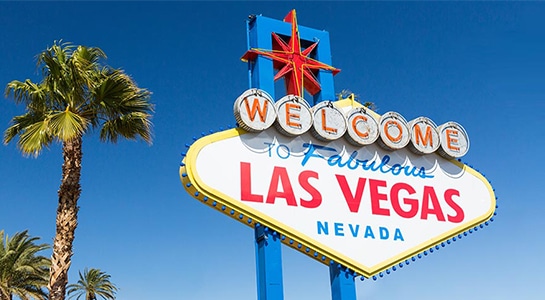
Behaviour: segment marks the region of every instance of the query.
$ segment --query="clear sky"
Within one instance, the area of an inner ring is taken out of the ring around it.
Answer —
[[[424,115],[441,124],[452,119],[466,127],[472,146],[464,159],[490,179],[498,197],[498,214],[493,224],[381,279],[357,281],[357,299],[537,299],[543,296],[545,245],[543,236],[545,203],[542,191],[545,165],[539,155],[544,147],[545,85],[545,3],[359,2],[257,2],[0,2],[0,86],[12,80],[37,79],[34,56],[58,39],[102,48],[108,56],[107,64],[124,69],[142,86],[153,92],[152,100],[156,105],[153,146],[134,142],[101,144],[96,133],[84,138],[81,206],[70,275],[71,283],[77,279],[77,272],[89,266],[107,271],[120,289],[117,299],[256,299],[255,264],[253,230],[195,201],[184,190],[177,174],[182,153],[195,135],[235,124],[232,109],[235,98],[248,88],[247,65],[239,60],[246,50],[245,20],[251,13],[281,19],[295,7],[300,25],[330,31],[333,66],[343,70],[335,77],[335,90],[351,89],[365,101],[375,102],[379,113],[395,110],[409,120]],[[58,187],[60,182],[62,155],[58,144],[43,152],[38,158],[23,158],[14,143],[0,147],[0,227],[10,235],[26,229],[49,244],[53,240]],[[283,249],[285,299],[331,299],[328,268],[288,248]],[[10,100],[0,100],[0,127],[4,132],[13,116],[24,112]]]

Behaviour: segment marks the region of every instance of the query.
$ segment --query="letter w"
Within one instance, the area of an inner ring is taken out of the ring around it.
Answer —
[[[244,100],[247,112],[249,117],[250,117],[251,121],[254,121],[256,113],[256,110],[259,115],[261,122],[265,122],[265,119],[267,111],[268,105],[268,101],[265,101],[262,109],[259,100],[256,98],[254,98],[251,110],[250,107],[248,98],[245,98]]]
[[[356,213],[359,211],[359,206],[360,206],[363,193],[366,181],[366,178],[359,178],[355,194],[353,195],[345,177],[346,176],[340,175],[335,175],[342,191],[350,211]]]

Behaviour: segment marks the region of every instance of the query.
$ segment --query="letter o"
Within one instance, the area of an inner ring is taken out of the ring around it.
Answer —
[[[277,146],[276,153],[279,158],[284,159],[288,159],[291,154],[291,152],[288,146],[283,144],[281,144]],[[285,154],[283,155],[281,155],[282,151],[281,153],[280,149],[283,149]]]
[[[390,150],[396,150],[401,149],[409,143],[410,139],[409,128],[407,123],[405,119],[399,113],[393,112],[387,112],[381,116],[379,123],[380,137],[378,140],[380,145],[384,148]]]

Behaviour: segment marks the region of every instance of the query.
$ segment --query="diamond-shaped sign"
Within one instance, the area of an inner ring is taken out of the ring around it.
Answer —
[[[328,265],[332,260],[368,277],[390,267],[486,221],[493,215],[495,207],[495,195],[488,181],[475,170],[455,160],[448,160],[437,154],[416,154],[408,148],[392,151],[386,150],[376,143],[359,147],[342,139],[326,142],[310,133],[290,137],[273,126],[263,131],[250,133],[241,128],[228,130],[203,137],[191,145],[180,169],[180,176],[187,191],[200,201],[251,227],[260,224],[276,231],[282,236],[283,243]],[[338,101],[337,106],[347,106],[347,101]]]

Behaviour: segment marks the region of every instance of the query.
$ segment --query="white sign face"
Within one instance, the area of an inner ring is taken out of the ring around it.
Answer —
[[[258,223],[271,228],[282,235],[284,243],[324,263],[332,260],[368,277],[423,251],[487,220],[492,216],[495,206],[495,196],[487,180],[476,171],[454,160],[448,160],[437,154],[419,155],[406,148],[394,151],[385,150],[377,144],[358,146],[348,143],[343,139],[327,142],[315,138],[311,132],[292,137],[282,134],[274,126],[262,132],[248,133],[241,129],[232,129],[201,138],[190,147],[180,172],[185,188],[197,199],[252,227]],[[398,135],[392,131],[390,135]]]

